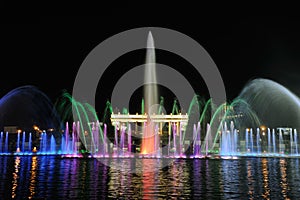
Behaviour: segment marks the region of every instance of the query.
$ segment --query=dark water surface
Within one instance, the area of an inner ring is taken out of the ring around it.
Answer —
[[[300,179],[299,158],[244,158],[231,160],[207,159],[182,159],[176,160],[171,164],[159,170],[148,172],[124,173],[116,168],[107,166],[95,159],[71,158],[63,158],[52,156],[0,156],[0,199],[97,199],[216,199],[300,199]],[[136,163],[136,159],[122,159],[125,168]],[[143,163],[149,167],[154,162],[160,162],[159,159],[143,159]],[[114,166],[114,162],[119,162],[118,159],[109,159],[110,166]]]

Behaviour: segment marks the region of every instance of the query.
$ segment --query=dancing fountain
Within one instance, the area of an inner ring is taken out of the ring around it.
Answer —
[[[225,157],[232,156],[241,156],[252,157],[250,156],[259,157],[280,157],[284,156],[293,157],[300,157],[298,146],[299,142],[296,129],[288,128],[278,128],[277,130],[263,127],[258,128],[254,132],[252,128],[247,128],[243,134],[238,132],[240,130],[235,129],[232,121],[230,124],[230,129],[227,128],[227,124],[225,123],[222,129],[221,144],[221,148],[220,155]]]
[[[142,101],[143,109],[141,114],[132,115],[128,114],[111,114],[111,120],[112,124],[115,128],[116,136],[118,135],[116,131],[121,131],[121,140],[125,130],[131,128],[132,124],[135,127],[136,133],[141,132],[142,142],[140,152],[140,157],[162,157],[162,151],[161,140],[160,138],[163,133],[163,127],[167,122],[168,132],[167,156],[180,157],[184,157],[183,150],[183,133],[188,122],[188,115],[186,114],[167,115],[161,112],[161,106],[158,102],[158,93],[156,77],[156,69],[155,50],[153,36],[149,31],[147,42],[147,47],[144,80],[144,101]],[[128,150],[132,144],[128,143],[127,150],[127,154],[129,155],[132,153]],[[124,151],[123,145],[120,150]],[[114,146],[118,146],[116,141]],[[172,136],[172,142],[170,141]]]
[[[126,158],[130,157],[149,158],[230,158],[247,156],[264,157],[299,157],[299,140],[297,131],[299,127],[300,113],[300,102],[298,97],[281,85],[273,81],[265,79],[256,79],[248,83],[237,98],[230,103],[226,102],[219,106],[214,105],[212,99],[206,101],[197,95],[194,96],[186,113],[181,113],[175,100],[171,114],[163,113],[164,102],[162,97],[159,98],[156,77],[155,52],[153,36],[149,31],[147,42],[146,61],[144,79],[144,97],[141,101],[141,113],[131,114],[126,109],[121,113],[114,113],[111,104],[107,102],[103,118],[99,120],[95,109],[87,103],[78,102],[69,94],[65,92],[53,106],[47,96],[33,86],[28,86],[17,88],[6,95],[0,100],[0,109],[1,115],[0,125],[11,124],[10,118],[17,119],[16,123],[21,125],[33,123],[30,119],[34,120],[33,130],[26,130],[4,131],[0,132],[0,155],[57,155],[65,157],[81,157],[85,156],[97,158]],[[192,119],[195,112],[200,112],[200,116],[195,123]],[[42,127],[51,127],[46,129],[39,128],[36,124]],[[18,114],[10,110],[19,110]],[[71,123],[72,119],[79,120]],[[26,122],[19,120],[24,118]]]
[[[221,145],[222,143],[220,154],[224,156],[263,156],[276,157],[280,156],[299,157],[299,149],[298,151],[299,142],[297,128],[299,128],[300,110],[300,102],[298,97],[286,88],[279,84],[271,80],[265,79],[255,79],[247,84],[236,99],[242,99],[249,105],[251,105],[251,111],[259,120],[255,129],[250,126],[243,129],[236,129],[233,122],[230,123],[230,128],[227,128],[227,123],[223,123],[221,126]],[[250,112],[242,112],[246,114]]]

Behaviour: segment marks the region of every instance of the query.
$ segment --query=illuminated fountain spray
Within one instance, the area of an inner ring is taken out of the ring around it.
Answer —
[[[51,133],[39,132],[38,154],[69,154],[74,156],[82,152],[87,152],[93,156],[109,156],[123,157],[132,156],[133,149],[132,133],[134,137],[142,131],[141,150],[142,157],[159,157],[167,155],[169,157],[185,157],[185,144],[192,144],[191,157],[197,158],[212,152],[225,156],[273,156],[294,155],[299,157],[297,129],[291,129],[285,131],[268,128],[264,130],[257,126],[255,117],[252,113],[263,113],[259,118],[263,117],[265,122],[278,113],[284,114],[288,113],[288,117],[274,117],[269,123],[273,123],[272,127],[278,127],[278,120],[288,120],[292,122],[290,127],[299,127],[300,111],[300,104],[299,99],[285,88],[274,82],[260,79],[248,85],[234,102],[236,107],[232,107],[232,115],[230,109],[226,109],[223,117],[223,107],[211,108],[212,114],[210,121],[205,119],[211,103],[205,103],[203,109],[195,109],[202,112],[198,122],[192,122],[189,132],[185,133],[185,127],[188,123],[189,117],[195,107],[191,105],[189,111],[186,115],[181,115],[175,102],[171,114],[167,115],[162,112],[163,98],[159,104],[156,74],[156,66],[154,40],[150,31],[147,38],[147,44],[144,77],[144,95],[141,114],[132,115],[127,112],[114,114],[110,104],[107,104],[107,110],[110,110],[112,124],[115,128],[113,144],[113,152],[110,156],[110,146],[107,137],[107,127],[105,123],[106,117],[103,117],[103,129],[95,113],[87,104],[82,104],[67,96],[71,103],[76,109],[77,123],[73,122],[71,126],[66,122],[65,131],[56,136]],[[32,143],[31,134],[18,132],[16,144],[11,148],[20,154],[32,151]],[[5,105],[9,103],[8,99],[27,92],[30,88],[26,87],[15,91],[0,100],[0,107],[5,111]],[[0,154],[8,153],[8,133],[0,132]],[[163,134],[168,131],[167,153],[161,154],[161,141],[160,134]],[[39,96],[40,92],[33,90],[32,96]],[[163,130],[163,124],[168,123],[167,130]],[[142,130],[138,130],[138,124],[142,124]],[[194,102],[201,108],[196,97]],[[78,148],[80,143],[84,145],[83,149]],[[268,112],[272,117],[263,116]],[[275,101],[267,101],[271,96]],[[234,113],[236,108],[240,108],[239,112]],[[291,110],[286,111],[284,105]],[[285,124],[285,121],[280,121],[280,124]],[[228,123],[227,119],[234,120]],[[65,107],[64,102],[60,107]],[[204,126],[207,122],[206,131]],[[242,120],[245,124],[241,125]],[[28,137],[28,146],[26,143]]]
[[[298,130],[294,129],[294,139],[295,153],[297,156],[298,152],[298,145],[297,142],[298,144],[297,140],[298,142],[297,137],[297,131]]]
[[[238,151],[237,144],[238,146],[238,140],[237,131],[234,127],[234,125],[232,121],[230,124],[230,129],[227,128],[227,123],[226,123],[222,126],[221,137],[221,155],[235,155]]]
[[[8,148],[8,133],[7,131],[5,135],[2,131],[0,134],[0,154],[7,154],[9,153]]]
[[[9,153],[8,144],[8,132],[6,132],[5,142],[4,149],[4,153]]]
[[[194,157],[200,157],[201,155],[201,125],[199,121],[196,127],[196,124],[194,124],[193,133],[193,153]]]
[[[285,156],[294,156],[299,157],[298,142],[297,130],[290,128],[289,131],[284,132],[283,130],[279,129],[277,133],[276,133],[275,129],[266,128],[256,128],[256,132],[251,128],[246,128],[244,136],[239,133],[237,129],[234,128],[232,120],[230,129],[227,128],[227,122],[222,127],[220,142],[220,155],[223,156],[261,156],[278,157]],[[266,133],[264,132],[266,129]]]
[[[282,131],[279,131],[279,153],[282,153],[280,154],[284,153],[285,147],[283,140],[283,135]]]
[[[3,141],[3,132],[1,132],[0,137],[0,153],[3,153],[3,149],[2,145]]]
[[[146,60],[144,78],[144,91],[145,107],[145,111],[148,115],[146,126],[144,126],[142,143],[141,150],[141,154],[156,154],[159,148],[156,141],[159,141],[157,131],[155,131],[155,124],[151,121],[150,117],[154,114],[158,114],[158,93],[156,75],[156,63],[155,56],[154,41],[151,32],[149,32],[147,41],[147,45]]]
[[[128,152],[131,152],[132,150],[131,148],[132,142],[131,134],[132,136],[131,128],[131,124],[129,124],[128,127],[127,138]]]
[[[276,142],[275,131],[273,128],[272,132],[272,136],[273,146],[273,153],[276,153],[276,144],[275,146]]]
[[[104,144],[103,145],[103,150],[104,156],[108,156],[108,147],[107,132],[107,126],[108,125],[104,124],[103,137]]]
[[[77,141],[78,141],[77,137],[78,138],[80,131],[79,133],[80,128],[79,130],[79,124],[78,122],[76,126],[76,122],[73,122],[72,129],[72,138],[71,149],[71,153],[73,154],[77,154],[78,152]]]
[[[32,151],[32,134],[30,131],[29,135],[28,144],[28,150],[30,154]]]
[[[68,145],[68,133],[69,131],[68,122],[66,122],[66,126],[64,131],[64,135],[62,135],[61,142],[61,153],[63,154],[67,154],[68,152],[68,147],[67,149]]]
[[[16,152],[20,152],[20,133],[18,130],[17,139],[17,143]]]
[[[23,132],[22,137],[22,146],[21,151],[24,152],[25,152],[25,140],[26,134],[27,133]]]

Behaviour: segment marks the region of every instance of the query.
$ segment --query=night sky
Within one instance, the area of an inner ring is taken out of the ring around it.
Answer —
[[[152,16],[141,13],[125,12],[117,17],[112,17],[116,11],[112,9],[97,16],[54,16],[16,17],[2,22],[1,51],[1,61],[0,96],[3,96],[14,88],[25,85],[34,85],[46,94],[54,102],[61,94],[64,89],[71,93],[77,71],[85,58],[92,49],[104,40],[120,32],[134,28],[143,27],[164,27],[178,31],[191,37],[204,47],[218,67],[225,84],[228,100],[230,101],[236,97],[248,81],[259,77],[271,79],[282,84],[298,95],[300,95],[299,82],[300,68],[300,17],[273,16],[205,17],[192,13],[183,15],[177,14],[156,14]],[[105,100],[109,100],[115,82],[132,67],[143,64],[145,60],[145,50],[141,49],[122,56],[111,65],[106,73],[106,78],[101,79],[97,91],[100,95],[96,97],[98,108],[100,112],[104,109]],[[164,51],[157,51],[157,61],[175,68],[188,78],[195,91],[202,96],[208,97],[207,88],[200,75],[186,72],[192,67],[186,61],[175,55]],[[166,95],[171,91],[165,91]]]

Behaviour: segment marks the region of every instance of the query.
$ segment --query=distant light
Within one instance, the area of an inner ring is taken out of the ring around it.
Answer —
[[[261,127],[260,127],[263,132],[266,128],[266,127],[262,125]]]

